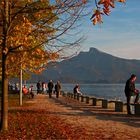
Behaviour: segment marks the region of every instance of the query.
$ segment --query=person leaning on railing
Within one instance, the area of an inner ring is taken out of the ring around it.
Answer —
[[[73,90],[73,93],[76,94],[82,95],[82,93],[80,91],[80,87],[77,83]]]
[[[138,99],[139,101],[139,90],[135,88],[136,75],[134,74],[132,74],[130,78],[126,81],[125,88],[125,93],[127,101],[127,113],[131,115],[130,104],[131,95],[132,96],[136,96],[134,103],[135,104],[139,104]]]

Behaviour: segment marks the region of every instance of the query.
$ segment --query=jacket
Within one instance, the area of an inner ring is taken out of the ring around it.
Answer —
[[[135,91],[135,84],[136,83],[132,82],[131,78],[126,81],[125,90],[125,95],[128,96],[132,96],[132,95]]]

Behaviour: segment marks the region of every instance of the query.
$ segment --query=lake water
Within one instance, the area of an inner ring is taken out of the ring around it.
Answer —
[[[108,99],[114,99],[119,100],[126,101],[125,94],[124,95],[124,90],[125,84],[80,84],[80,90],[83,94],[84,95],[92,96]],[[68,92],[73,92],[73,89],[75,85],[73,84],[62,84],[62,90]],[[140,90],[140,84],[136,84],[136,88]],[[34,90],[36,90],[36,84],[33,84],[34,86]],[[27,86],[31,85],[31,84],[27,84]]]
[[[126,100],[124,90],[125,84],[80,84],[80,88],[81,92],[85,95],[93,96],[107,99],[112,99],[125,101]],[[72,92],[74,90],[72,90],[74,86],[73,84],[63,84],[62,87],[63,85],[63,89],[64,91],[68,91]],[[140,84],[136,84],[136,88],[140,90]]]

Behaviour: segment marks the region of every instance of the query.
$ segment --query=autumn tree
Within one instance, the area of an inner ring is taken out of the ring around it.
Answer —
[[[17,74],[20,68],[23,68],[27,70],[32,71],[36,70],[37,68],[47,64],[46,62],[59,56],[54,52],[52,52],[54,45],[56,49],[58,46],[53,44],[57,41],[58,42],[65,43],[60,37],[64,34],[70,29],[72,28],[76,21],[80,18],[83,11],[84,5],[88,2],[85,0],[58,0],[54,1],[44,0],[1,0],[0,3],[0,49],[2,72],[2,97],[1,120],[1,130],[8,130],[8,81],[9,75],[13,74]],[[100,0],[99,1],[95,0],[96,8],[91,18],[94,24],[98,23],[102,23],[102,15],[104,14],[108,15],[110,11],[110,7],[113,8],[116,0]],[[125,0],[117,0],[117,1],[121,2],[125,2]],[[40,71],[43,69],[39,69]]]
[[[29,21],[27,13],[23,10],[19,11],[20,10],[19,7],[24,9],[26,3],[28,2],[20,1],[20,4],[16,1],[3,0],[5,1],[1,1],[1,12],[2,10],[1,19],[2,22],[1,27],[2,32],[1,35],[1,45],[2,65],[2,102],[1,121],[1,126],[2,130],[7,130],[8,126],[8,85],[9,67],[12,63],[12,60],[18,69],[20,66],[21,65],[16,65],[18,61],[21,63],[22,59],[23,53],[25,54],[27,52],[32,49],[31,45],[35,46],[33,45],[41,42],[37,41],[36,34],[32,35],[30,35],[33,30],[35,30],[35,24],[33,28],[33,24]],[[46,7],[48,8],[49,7],[49,3],[44,3],[48,6]],[[43,5],[42,6],[41,4],[40,9],[42,9]],[[22,15],[18,13],[23,12]],[[16,72],[14,68],[13,66],[13,70]],[[51,16],[51,9],[50,11],[49,10]],[[27,56],[28,55],[25,55],[25,59]],[[52,18],[52,22],[56,20],[53,20]],[[33,49],[34,51],[37,47]],[[17,58],[18,56],[18,59],[15,59]],[[44,9],[46,8],[44,5],[45,8]]]
[[[1,120],[1,130],[8,130],[8,80],[9,76],[18,73],[19,69],[23,68],[29,71],[36,71],[38,67],[42,67],[38,70],[40,71],[43,69],[42,66],[47,64],[47,60],[49,61],[58,57],[58,55],[49,48],[56,41],[58,41],[59,37],[66,33],[79,18],[82,10],[83,1],[77,0],[64,0],[66,1],[57,0],[50,4],[49,0],[0,0],[0,11],[1,9],[0,18],[0,51],[1,49],[0,55],[2,56],[1,60],[2,70],[2,97]]]

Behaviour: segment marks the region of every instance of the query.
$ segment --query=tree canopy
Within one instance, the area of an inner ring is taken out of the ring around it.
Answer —
[[[54,44],[55,41],[62,43],[60,44],[66,43],[60,37],[73,27],[76,21],[81,18],[85,4],[89,1],[83,0],[56,0],[52,1],[48,0],[1,0],[0,3],[0,51],[1,61],[0,61],[2,69],[2,95],[1,118],[1,130],[8,130],[8,82],[9,76],[14,76],[18,75],[19,70],[23,69],[27,71],[38,72],[42,71],[44,66],[50,61],[59,57],[57,51],[53,51],[52,47],[60,47]],[[102,15],[109,15],[111,6],[114,9],[116,1],[121,2],[125,2],[125,0],[95,0],[96,10],[94,10],[91,20],[92,20],[94,25],[97,23],[102,23]]]
[[[4,10],[6,5],[6,1],[2,0],[0,5],[1,9],[0,20],[0,29],[1,31],[0,36],[0,40],[1,44],[4,43],[3,36],[5,36],[6,47],[0,47],[4,50],[0,52],[2,52],[6,55],[8,64],[8,71],[15,75],[20,68],[20,64],[22,63],[22,68],[30,70],[35,72],[40,67],[39,71],[44,69],[42,68],[48,61],[53,60],[58,57],[57,53],[52,51],[51,47],[55,41],[63,41],[58,38],[69,30],[78,18],[80,15],[83,3],[77,0],[73,1],[65,0],[67,1],[56,1],[50,4],[49,0],[11,0],[7,1],[8,3],[8,13],[7,17]],[[5,35],[3,32],[3,28],[5,23],[7,25],[7,29]],[[6,22],[4,22],[6,17],[8,18]],[[10,65],[14,63],[14,65]]]
[[[66,1],[57,0],[52,3],[48,0],[1,0],[0,3],[0,49],[2,72],[2,95],[1,118],[1,130],[8,130],[8,82],[9,76],[15,76],[19,74],[19,70],[22,69],[27,70],[25,71],[39,72],[43,70],[43,66],[47,64],[47,62],[58,58],[57,52],[52,51],[51,47],[54,41],[58,41],[58,38],[68,31],[72,26],[79,18],[81,13],[83,3],[78,0],[64,0]]]

